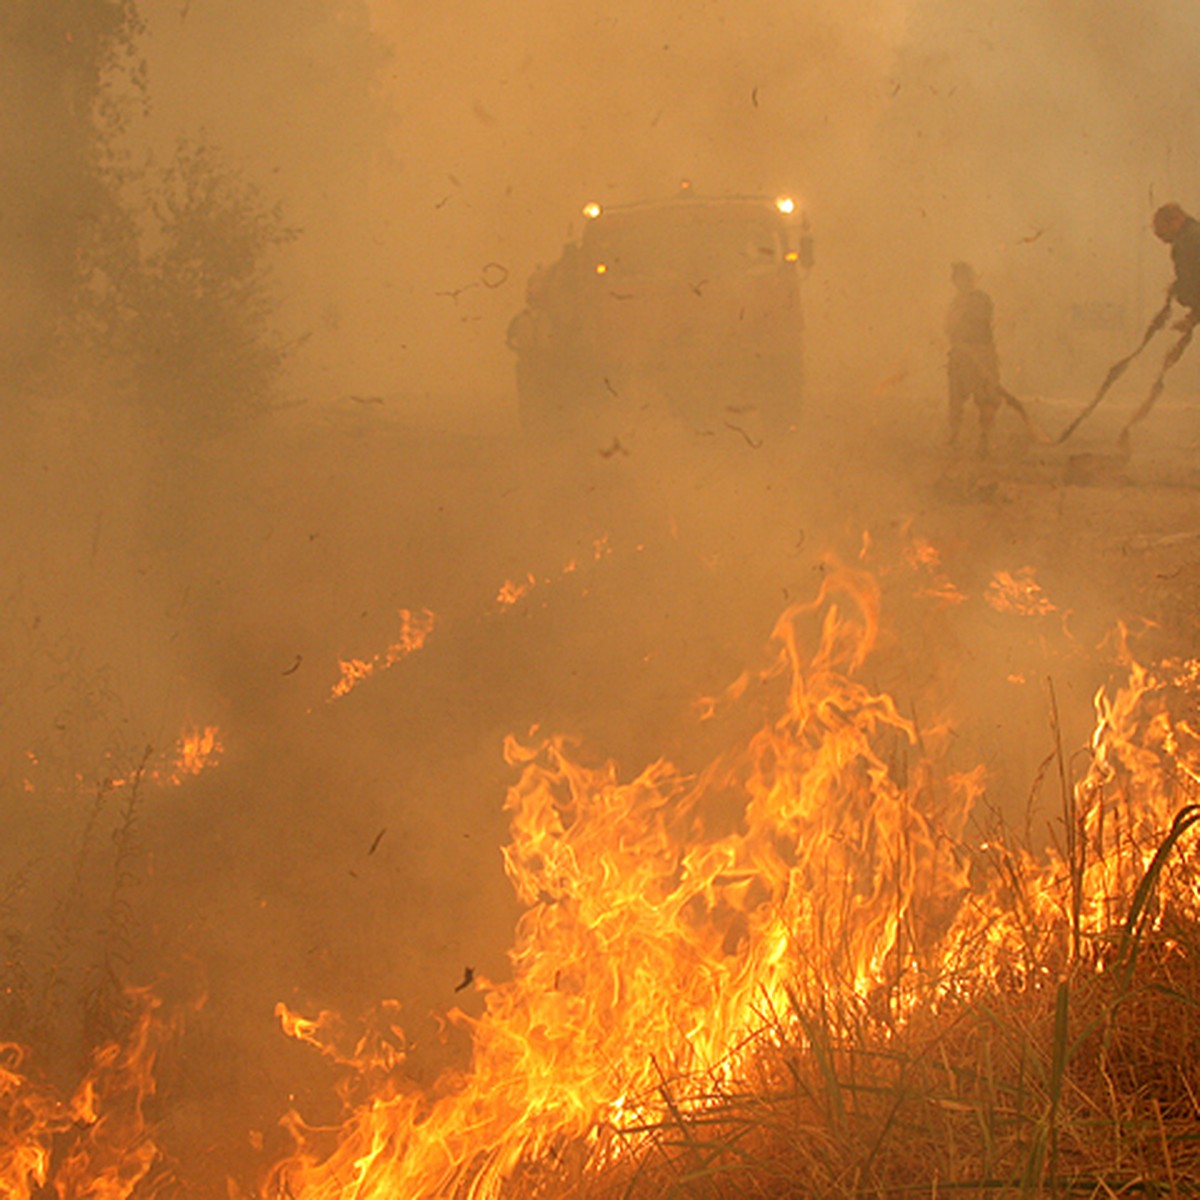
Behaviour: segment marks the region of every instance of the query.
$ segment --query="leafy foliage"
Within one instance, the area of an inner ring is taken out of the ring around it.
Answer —
[[[170,425],[182,421],[201,431],[216,431],[263,407],[284,353],[270,332],[275,306],[269,263],[269,252],[298,235],[284,223],[280,204],[271,203],[207,141],[182,139],[170,164],[149,185],[150,226],[142,231],[138,260],[120,288],[125,337],[135,365],[139,395],[151,412]]]

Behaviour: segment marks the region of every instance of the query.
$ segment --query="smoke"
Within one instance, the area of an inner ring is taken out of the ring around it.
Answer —
[[[923,391],[931,382],[949,260],[972,259],[996,294],[1006,365],[1023,390],[1049,395],[1094,378],[1109,348],[1139,331],[1168,275],[1145,227],[1156,198],[1185,197],[1200,184],[1179,136],[1191,104],[1185,62],[1200,33],[1186,5],[1158,3],[1135,14],[1115,3],[1084,11],[1075,5],[894,4],[610,5],[598,10],[527,1],[500,9],[476,2],[425,13],[383,3],[274,6],[159,6],[149,46],[156,130],[205,130],[280,194],[305,235],[287,260],[285,279],[300,384],[314,397],[338,392],[406,397],[408,408],[459,410],[480,389],[506,396],[511,383],[502,333],[534,265],[552,260],[578,226],[584,201],[620,202],[669,195],[685,177],[705,192],[791,192],[805,198],[823,263],[810,284],[813,368],[830,387],[856,365],[855,392],[905,371]],[[219,87],[198,85],[219,61]]]
[[[883,17],[871,5],[848,5],[826,12],[768,3],[752,15],[718,4],[567,9],[542,2],[504,7],[467,3],[428,13],[388,5],[309,5],[279,13],[270,6],[161,6],[151,23],[150,74],[156,80],[151,133],[162,144],[181,129],[226,147],[285,200],[305,235],[286,266],[289,313],[306,345],[314,389],[434,397],[508,388],[509,366],[501,336],[533,267],[556,256],[588,199],[619,202],[672,194],[684,177],[705,192],[798,192],[821,212],[837,205],[836,176],[858,171],[903,21],[903,8]],[[221,64],[220,87],[199,86],[216,61]]]
[[[1195,46],[1198,32],[1194,13],[1179,5],[1156,5],[1135,15],[1117,4],[1084,11],[1074,4],[993,6],[930,3],[916,7],[894,71],[889,112],[877,130],[878,194],[886,196],[886,223],[902,250],[882,256],[893,271],[882,294],[897,294],[902,272],[915,296],[935,295],[951,257],[972,260],[997,300],[1004,357],[1017,390],[1050,395],[1087,386],[1102,370],[1114,347],[1134,339],[1156,307],[1171,273],[1147,232],[1150,213],[1164,197],[1194,192],[1198,180],[1179,162],[1174,122],[1192,103],[1183,97],[1179,46]]]
[[[250,1056],[254,1096],[284,1103],[294,1059],[265,1045],[274,1001],[355,1012],[396,995],[430,1044],[428,1009],[483,1004],[477,993],[454,991],[466,968],[500,977],[514,908],[496,848],[505,841],[503,735],[568,732],[633,769],[661,753],[697,765],[708,746],[692,707],[758,656],[779,609],[814,592],[827,548],[853,559],[874,530],[879,564],[891,567],[914,520],[939,542],[977,608],[933,615],[877,671],[910,707],[924,691],[960,708],[959,764],[982,755],[1018,805],[1051,740],[1039,663],[1096,644],[1116,603],[1121,563],[1099,582],[1070,560],[1091,510],[1057,492],[1036,507],[1039,530],[952,478],[930,486],[928,447],[943,434],[943,318],[951,260],[972,260],[995,302],[1005,381],[1052,419],[1068,416],[1138,337],[1170,276],[1165,252],[1146,228],[1155,203],[1170,198],[1199,209],[1192,78],[1200,18],[1185,2],[993,4],[944,0],[612,3],[596,8],[533,0],[415,5],[383,0],[161,0],[144,4],[147,111],[129,115],[118,148],[140,170],[162,170],[181,138],[213,146],[299,233],[271,256],[285,364],[268,417],[220,435],[184,424],[167,440],[129,399],[126,364],[94,356],[7,391],[0,545],[5,788],[24,822],[2,861],[30,947],[89,922],[54,907],[81,862],[96,893],[113,887],[106,853],[123,820],[103,781],[192,723],[221,725],[228,748],[223,763],[178,793],[142,799],[139,974],[194,956],[211,990],[209,1035]],[[506,331],[532,271],[578,233],[584,202],[618,203],[672,195],[683,178],[701,192],[799,195],[817,238],[817,264],[805,283],[809,384],[799,449],[776,454],[725,428],[650,435],[633,449],[519,440]],[[1068,629],[1012,625],[977,605],[996,567],[1019,568],[1035,554]],[[396,638],[401,609],[438,615],[427,646],[331,703],[339,659],[372,657]],[[1075,661],[1055,683],[1086,726],[1096,666]],[[502,584],[534,580],[525,602],[498,605]],[[7,279],[5,312],[19,315],[24,292]],[[77,817],[95,801],[103,816],[86,831]],[[1185,395],[1196,379],[1182,366],[1171,387]],[[213,1086],[237,1091],[237,1062]]]

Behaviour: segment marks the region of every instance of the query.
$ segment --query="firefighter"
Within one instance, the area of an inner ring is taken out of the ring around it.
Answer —
[[[947,314],[945,329],[949,344],[947,367],[949,402],[949,445],[958,446],[967,399],[973,399],[979,415],[980,433],[978,452],[981,458],[988,456],[992,428],[1003,397],[999,382],[998,361],[993,332],[993,306],[990,297],[977,286],[976,274],[972,266],[964,262],[954,262],[951,267],[951,280],[956,290]]]
[[[1186,212],[1176,203],[1167,203],[1158,208],[1153,217],[1153,231],[1160,240],[1169,245],[1176,276],[1167,295],[1188,310],[1187,315],[1175,326],[1183,332],[1200,322],[1200,223]]]

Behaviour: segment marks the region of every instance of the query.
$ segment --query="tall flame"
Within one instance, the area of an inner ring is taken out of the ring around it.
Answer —
[[[701,708],[707,721],[750,696],[768,700],[770,718],[695,774],[660,759],[625,781],[614,764],[588,765],[566,738],[505,742],[506,758],[519,774],[506,799],[512,833],[503,864],[522,904],[507,983],[474,978],[485,999],[482,1015],[449,1014],[472,1038],[471,1066],[422,1091],[404,1077],[408,1046],[393,1001],[380,1006],[383,1029],[346,1041],[340,1017],[275,1010],[285,1033],[312,1046],[344,1072],[345,1121],[337,1131],[312,1129],[293,1111],[285,1120],[296,1146],[268,1180],[269,1194],[296,1200],[493,1199],[526,1170],[584,1175],[632,1161],[669,1120],[696,1119],[751,1075],[764,1050],[784,1041],[816,1051],[811,1013],[836,1037],[869,1027],[878,1046],[903,1031],[921,1004],[930,1012],[998,985],[1017,993],[1129,966],[1137,936],[1169,930],[1172,916],[1200,923],[1200,847],[1181,836],[1200,816],[1200,661],[1171,660],[1148,669],[1127,657],[1125,686],[1095,693],[1095,725],[1086,772],[1065,794],[1059,842],[1038,855],[997,838],[971,848],[966,823],[987,782],[982,770],[947,775],[936,770],[937,733],[915,724],[861,679],[879,631],[881,599],[876,578],[862,570],[832,566],[812,603],[792,605],[775,624],[769,658]],[[138,993],[128,1038],[97,1049],[84,1081],[65,1097],[34,1077],[21,1047],[0,1043],[0,1200],[33,1200],[46,1194],[116,1200],[158,1191],[166,1169],[144,1115],[159,1047],[171,1030],[148,993]],[[211,728],[183,741],[179,770],[208,761],[220,745]],[[1028,585],[1021,588],[1028,616],[1048,612]]]
[[[953,901],[967,886],[966,869],[953,837],[966,811],[971,788],[956,782],[936,794],[921,769],[901,778],[892,761],[915,745],[914,729],[889,700],[852,679],[873,645],[878,626],[879,588],[866,573],[845,569],[828,578],[815,602],[788,609],[775,628],[777,654],[759,678],[782,688],[782,715],[744,746],[691,777],[660,760],[623,784],[614,766],[584,767],[561,738],[527,748],[509,739],[507,758],[522,771],[507,800],[513,835],[504,862],[526,911],[518,924],[510,982],[488,987],[483,1016],[451,1015],[473,1035],[474,1059],[468,1075],[430,1099],[395,1083],[351,1115],[335,1150],[323,1158],[294,1117],[300,1148],[279,1170],[279,1184],[303,1200],[448,1195],[493,1196],[516,1165],[573,1142],[601,1163],[637,1136],[632,1131],[665,1112],[664,1079],[703,1081],[735,1071],[743,1048],[772,1014],[832,987],[860,1000],[908,966],[915,907]],[[743,814],[737,832],[710,836],[705,829],[732,802]],[[815,649],[806,654],[800,627],[814,626]]]

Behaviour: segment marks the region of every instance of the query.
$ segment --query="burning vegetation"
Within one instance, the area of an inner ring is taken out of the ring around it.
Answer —
[[[1062,785],[1062,810],[1051,844],[1035,851],[1002,826],[982,833],[983,773],[946,771],[942,731],[922,728],[864,681],[880,635],[881,586],[867,570],[831,566],[814,600],[787,608],[774,629],[772,655],[708,708],[720,715],[754,697],[766,720],[695,772],[658,759],[629,780],[564,737],[508,742],[510,839],[503,860],[522,907],[505,982],[465,972],[485,1001],[479,1016],[451,1009],[445,1021],[470,1035],[470,1063],[422,1088],[405,1071],[410,1047],[395,1003],[383,1003],[355,1035],[331,1012],[309,1017],[279,1005],[282,1033],[312,1045],[338,1072],[343,1119],[317,1129],[295,1110],[282,1118],[295,1146],[256,1181],[230,1174],[230,1194],[309,1198],[809,1195],[890,1196],[946,1189],[984,1194],[1185,1194],[1200,1186],[1198,1110],[1196,821],[1200,818],[1200,669],[1194,661],[1130,664],[1122,686],[1097,693],[1091,750],[1078,770],[1060,747],[1046,766]],[[145,991],[125,995],[119,1038],[96,1049],[82,1084],[61,1095],[38,1075],[37,1048],[3,1047],[0,1193],[7,1197],[190,1195],[160,1134],[153,1062],[180,1019]],[[175,784],[218,745],[212,729],[186,740]],[[1040,595],[1030,573],[1020,574],[1020,596]]]
[[[596,1200],[609,1197],[1200,1196],[1200,664],[1195,655],[1199,506],[1128,470],[1193,333],[1188,325],[1112,453],[1056,459],[1032,419],[985,463],[932,452],[944,408],[938,284],[953,253],[986,255],[1006,359],[1040,417],[1060,411],[1133,323],[1147,269],[1135,234],[1156,155],[1176,188],[1173,106],[1189,92],[1196,37],[1166,37],[1167,16],[921,0],[880,6],[764,4],[757,22],[727,5],[528,15],[529,45],[506,46],[508,12],[330,0],[294,6],[7,0],[0,8],[0,157],[18,180],[0,213],[0,571],[0,794],[10,804],[0,858],[0,1200]],[[560,215],[583,182],[615,197],[559,242]],[[1045,698],[1038,737],[1020,739],[995,716]],[[701,193],[659,204],[677,167],[709,177]],[[508,833],[451,804],[478,789]],[[801,318],[799,283],[813,263],[809,206],[823,247]],[[1142,122],[1155,126],[1129,170],[1114,170]],[[1078,56],[1060,80],[1030,48]],[[475,879],[491,867],[517,918]],[[1073,486],[1131,488],[1088,504]],[[802,202],[769,176],[800,170]],[[440,997],[431,1023],[409,985]],[[1113,366],[1086,417],[1134,359]],[[619,754],[587,724],[618,726]]]

